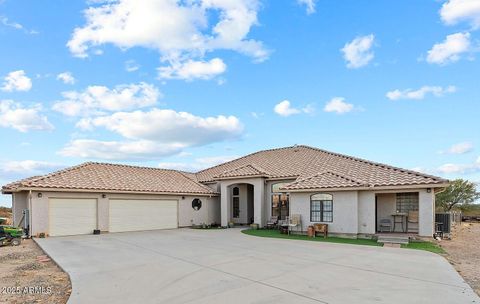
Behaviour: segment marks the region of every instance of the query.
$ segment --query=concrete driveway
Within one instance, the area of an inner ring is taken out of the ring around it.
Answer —
[[[268,303],[436,303],[480,303],[479,299],[446,260],[440,256],[426,252],[413,250],[311,242],[253,237],[242,234],[239,229],[211,230],[178,229],[172,230],[154,231],[37,239],[41,247],[50,255],[70,274],[73,288],[69,303]]]

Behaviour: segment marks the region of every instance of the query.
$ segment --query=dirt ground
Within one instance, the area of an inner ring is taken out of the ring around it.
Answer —
[[[12,214],[12,209],[10,208],[4,207],[0,207],[0,217],[7,218],[7,222],[3,224],[7,225],[11,224]]]
[[[68,275],[61,270],[54,262],[45,257],[43,252],[32,240],[28,239],[23,241],[21,245],[0,247],[0,303],[7,303],[11,304],[24,303],[66,303],[69,297],[71,290],[71,285]],[[43,261],[39,261],[38,256],[44,256]]]
[[[441,247],[444,248],[447,253],[446,257],[472,288],[480,295],[480,223],[462,223],[455,226],[452,232],[452,240],[445,240],[440,242]]]

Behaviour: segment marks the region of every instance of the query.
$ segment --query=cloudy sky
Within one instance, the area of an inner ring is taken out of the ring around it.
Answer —
[[[404,0],[400,1],[362,0],[190,0],[143,0],[141,7],[136,0],[105,0],[69,1],[1,0],[0,6],[0,184],[90,160],[127,163],[195,171],[258,150],[300,143],[450,178],[462,177],[480,182],[480,63],[480,0]],[[2,196],[0,204],[9,205],[9,196]]]

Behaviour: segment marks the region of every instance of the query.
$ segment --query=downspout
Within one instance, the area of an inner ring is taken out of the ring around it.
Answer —
[[[32,213],[33,215],[32,208],[32,190],[29,190],[29,196],[28,194],[29,200],[28,207],[29,213],[29,217],[28,237],[31,237],[32,231]]]

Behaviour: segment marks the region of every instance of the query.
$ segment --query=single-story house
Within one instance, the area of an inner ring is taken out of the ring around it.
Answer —
[[[300,217],[299,231],[306,231],[308,226],[315,223],[328,223],[330,233],[352,237],[376,235],[388,221],[391,225],[387,230],[408,231],[423,236],[432,236],[434,228],[435,194],[448,185],[448,180],[433,176],[302,145],[261,151],[194,173],[146,167],[90,162],[41,176],[32,177],[2,186],[2,194],[12,194],[14,223],[18,225],[27,209],[27,221],[32,237],[43,233],[50,236],[89,234],[95,229],[104,232],[116,232],[173,228],[216,223],[227,227],[229,223],[242,224],[257,223],[261,228],[273,217],[283,220],[290,216]]]

